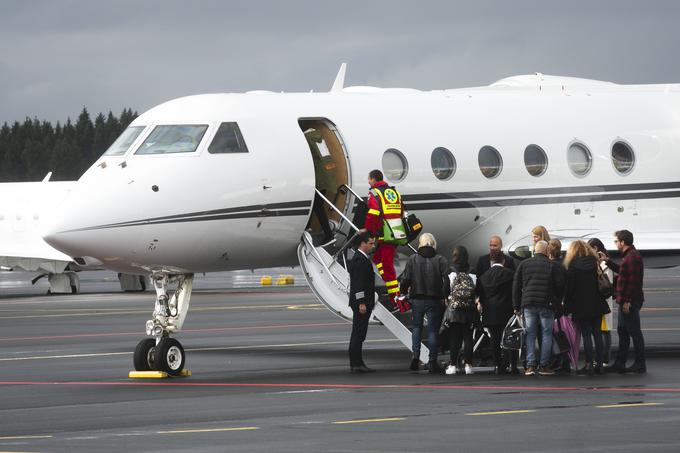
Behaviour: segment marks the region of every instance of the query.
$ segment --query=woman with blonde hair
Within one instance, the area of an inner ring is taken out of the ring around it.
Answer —
[[[549,243],[551,239],[549,234],[546,228],[542,224],[534,227],[531,231],[534,246],[538,241],[544,241]]]
[[[597,277],[598,260],[594,250],[583,241],[578,240],[571,243],[568,248],[564,263],[567,270],[567,275],[564,300],[565,312],[573,314],[573,319],[580,328],[582,334],[585,357],[585,366],[578,372],[588,374],[601,373],[604,353],[604,348],[601,330],[601,316],[608,312],[609,308],[599,291]],[[593,356],[593,338],[595,343],[595,353]]]

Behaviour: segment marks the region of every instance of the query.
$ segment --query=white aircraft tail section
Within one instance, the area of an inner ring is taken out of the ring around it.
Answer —
[[[318,299],[335,314],[347,320],[352,320],[352,311],[348,304],[349,282],[349,277],[343,255],[339,255],[342,264],[321,246],[314,246],[312,237],[308,232],[304,232],[301,243],[298,248],[298,258],[305,277],[310,287]],[[377,300],[371,321],[381,323],[400,341],[410,350],[412,349],[411,331],[396,317]],[[421,345],[420,360],[424,363],[428,363],[429,350],[425,345]]]

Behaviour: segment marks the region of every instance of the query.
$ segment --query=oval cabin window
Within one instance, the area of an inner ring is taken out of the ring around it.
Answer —
[[[495,178],[501,173],[502,167],[502,158],[499,152],[493,146],[484,146],[479,150],[478,160],[480,171],[487,178]]]
[[[454,155],[447,149],[442,147],[438,147],[433,150],[431,157],[431,165],[434,176],[440,180],[448,180],[455,174],[456,168],[456,161]]]
[[[404,155],[398,150],[392,148],[385,151],[382,158],[382,165],[384,176],[392,182],[400,182],[404,180],[408,172],[408,164]]]
[[[586,145],[579,143],[573,143],[568,150],[568,165],[573,174],[577,176],[584,176],[588,174],[592,167],[592,156]]]
[[[611,156],[614,167],[617,172],[622,175],[629,174],[633,169],[635,161],[635,156],[631,147],[627,144],[618,140],[612,147]]]
[[[548,163],[547,155],[543,149],[537,145],[533,144],[527,146],[524,153],[524,161],[526,169],[531,176],[537,177],[542,175],[546,172]]]

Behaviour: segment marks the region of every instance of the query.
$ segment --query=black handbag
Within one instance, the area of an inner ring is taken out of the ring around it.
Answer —
[[[559,355],[570,351],[571,346],[565,332],[561,328],[561,326],[558,319],[556,319],[554,324],[556,327],[553,332],[553,352]]]
[[[409,242],[410,242],[417,238],[422,231],[422,224],[419,218],[414,214],[409,214],[405,211],[403,221],[405,227],[405,231]]]
[[[614,294],[614,288],[612,283],[609,279],[605,273],[598,269],[597,274],[598,289],[600,294],[605,298],[605,300],[613,296]]]
[[[521,350],[524,343],[526,333],[521,316],[513,315],[504,328],[502,337],[501,346],[503,349],[516,350]]]

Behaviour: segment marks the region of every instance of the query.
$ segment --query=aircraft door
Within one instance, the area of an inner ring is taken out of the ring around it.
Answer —
[[[350,209],[345,191],[339,189],[344,185],[350,185],[350,170],[344,143],[335,125],[327,119],[323,118],[299,119],[299,125],[307,141],[314,164],[316,189],[340,211],[346,214]],[[313,211],[307,226],[313,237],[318,238],[323,242],[327,242],[341,227],[342,217],[334,210],[320,197],[316,194],[314,202]]]

